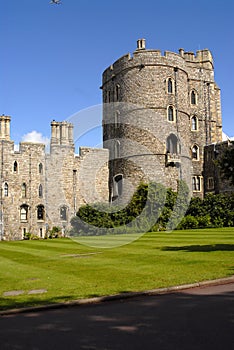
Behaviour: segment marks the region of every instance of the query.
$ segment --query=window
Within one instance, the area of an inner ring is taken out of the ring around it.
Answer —
[[[120,141],[118,140],[116,140],[114,144],[114,159],[119,158],[120,156]]]
[[[173,89],[174,91],[173,86],[173,82],[171,78],[168,78],[167,83],[167,92],[169,93],[173,93]]]
[[[15,161],[13,166],[13,170],[15,173],[18,172],[18,165],[17,161]]]
[[[210,190],[214,189],[214,178],[213,177],[209,177],[208,180],[207,186],[209,190]]]
[[[116,85],[115,89],[116,101],[118,102],[120,98],[120,85],[118,85],[120,84]]]
[[[192,190],[196,192],[200,192],[201,190],[201,177],[199,176],[193,176],[192,179]]]
[[[24,206],[23,204],[20,208],[20,220],[23,221],[27,221],[28,219],[28,206],[24,204]]]
[[[191,130],[194,131],[198,130],[198,121],[196,116],[193,116],[191,119]]]
[[[4,186],[4,196],[7,197],[8,197],[9,191],[8,190],[9,188],[7,183],[5,183]]]
[[[173,106],[169,106],[167,111],[168,117],[168,121],[174,121],[174,110]]]
[[[197,98],[196,93],[193,89],[191,92],[190,99],[192,105],[196,105],[197,103]]]
[[[121,112],[117,111],[115,113],[115,128],[118,128],[120,123],[120,113]]]
[[[68,207],[64,206],[60,208],[60,219],[64,221],[68,220],[67,219],[67,208]]]
[[[192,149],[191,150],[192,159],[195,160],[199,160],[199,147],[197,145],[193,145]]]
[[[166,144],[167,152],[171,154],[177,154],[178,152],[178,140],[176,136],[174,134],[170,134],[167,139]]]
[[[41,162],[39,165],[39,174],[43,174],[43,166]]]
[[[22,186],[22,198],[26,198],[27,191],[27,187],[25,183],[23,183]]]
[[[39,185],[38,194],[41,199],[43,196],[43,188],[41,184]]]
[[[122,195],[123,187],[123,175],[121,174],[114,176],[114,184],[113,193],[113,197],[118,197]]]
[[[37,208],[37,219],[40,220],[44,220],[44,206],[43,205],[39,205]]]

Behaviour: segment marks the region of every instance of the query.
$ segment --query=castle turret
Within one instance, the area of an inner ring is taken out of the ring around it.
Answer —
[[[11,119],[10,116],[1,115],[0,118],[0,138],[1,140],[5,140],[10,141],[10,123]]]
[[[51,123],[51,141],[50,143],[52,148],[55,146],[63,146],[70,147],[74,148],[73,135],[73,126],[72,124],[65,121],[61,122],[56,122],[54,119]]]

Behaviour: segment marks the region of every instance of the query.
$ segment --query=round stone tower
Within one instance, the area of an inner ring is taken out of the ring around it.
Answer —
[[[185,52],[182,48],[176,53],[166,51],[163,56],[159,50],[146,50],[145,39],[139,39],[137,43],[137,48],[133,55],[128,54],[122,57],[104,71],[102,88],[103,92],[103,137],[104,147],[110,150],[110,199],[114,200],[121,197],[125,199],[129,198],[140,181],[155,181],[176,190],[178,181],[182,179],[186,181],[193,194],[202,197],[203,193],[203,152],[204,146],[222,140],[221,110],[220,103],[220,91],[214,80],[213,58],[210,51],[206,49],[197,51],[196,55],[192,52]]]

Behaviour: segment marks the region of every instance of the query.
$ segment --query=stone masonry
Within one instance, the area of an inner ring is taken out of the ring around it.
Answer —
[[[158,50],[149,50],[145,48],[145,39],[140,39],[137,43],[137,48],[133,55],[127,54],[119,59],[104,71],[102,88],[104,108],[103,119],[103,137],[104,147],[110,150],[110,175],[109,180],[110,200],[129,199],[139,181],[156,181],[175,190],[179,179],[185,180],[191,190],[193,196],[204,197],[203,182],[204,146],[222,141],[222,127],[220,97],[220,91],[214,79],[213,57],[208,49],[196,51],[196,55],[192,52],[186,52],[181,48],[178,53],[165,51],[164,55]]]
[[[73,141],[73,125],[66,122],[51,122],[51,136],[50,153],[46,153],[44,144],[25,142],[20,143],[19,151],[14,151],[14,142],[10,140],[10,116],[0,116],[0,145],[1,163],[0,167],[2,185],[0,194],[1,198],[0,219],[0,239],[22,239],[25,232],[29,232],[43,238],[48,230],[55,226],[60,227],[64,233],[69,229],[71,217],[75,215],[78,209],[82,204],[91,203],[99,201],[104,202],[108,201],[108,151],[104,149],[80,148],[80,154],[76,156]],[[92,191],[88,190],[92,184]]]

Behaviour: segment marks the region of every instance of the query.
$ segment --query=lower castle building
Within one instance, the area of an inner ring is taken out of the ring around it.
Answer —
[[[66,122],[51,121],[50,153],[46,153],[44,144],[21,142],[18,151],[15,151],[14,142],[10,138],[10,116],[0,116],[0,164],[1,180],[0,203],[0,239],[22,239],[25,233],[29,232],[43,238],[48,230],[59,225],[64,233],[69,229],[70,221],[81,205],[96,202],[125,202],[129,199],[140,182],[156,181],[176,191],[179,179],[185,180],[193,196],[203,197],[206,193],[234,192],[234,187],[227,181],[223,181],[216,161],[231,143],[222,141],[222,127],[220,90],[214,79],[214,71],[212,53],[208,50],[199,50],[196,54],[179,49],[179,54],[167,51],[163,56],[159,50],[145,50],[145,39],[140,39],[137,44],[137,48],[133,55],[128,54],[122,57],[104,71],[102,87],[103,93],[103,149],[81,147],[79,155],[75,154],[73,135],[73,124]]]
[[[70,225],[70,220],[76,213],[79,207],[83,204],[108,200],[108,150],[80,147],[80,154],[76,156],[73,140],[73,125],[66,122],[51,122],[51,129],[50,152],[46,153],[44,144],[25,142],[20,142],[19,151],[14,151],[14,143],[10,138],[10,116],[0,116],[0,155],[1,159],[0,166],[1,178],[0,207],[0,239],[22,239],[25,233],[29,232],[43,238],[48,230],[55,226],[60,227],[65,234]]]

